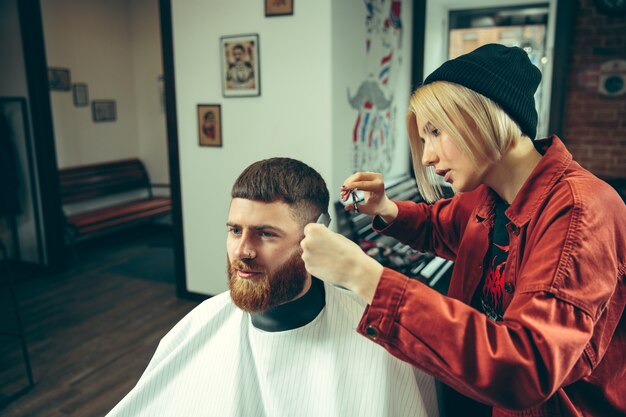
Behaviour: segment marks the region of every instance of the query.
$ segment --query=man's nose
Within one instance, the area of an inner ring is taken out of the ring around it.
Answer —
[[[256,256],[256,251],[250,236],[245,232],[244,232],[241,237],[236,248],[235,252],[235,256],[239,259],[254,259]]]

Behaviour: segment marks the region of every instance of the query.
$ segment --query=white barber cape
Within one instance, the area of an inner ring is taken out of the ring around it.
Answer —
[[[324,283],[326,305],[313,321],[296,329],[279,332],[265,332],[254,327],[248,314],[237,308],[232,302],[228,291],[203,302],[178,323],[161,341],[154,356],[136,386],[107,416],[112,417],[164,416],[267,417],[291,416],[296,417],[439,416],[434,379],[390,355],[381,347],[355,332],[365,307],[364,302],[349,292]]]

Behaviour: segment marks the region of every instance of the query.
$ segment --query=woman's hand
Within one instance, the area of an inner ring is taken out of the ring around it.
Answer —
[[[383,270],[383,266],[363,252],[359,246],[342,235],[332,232],[323,225],[312,223],[305,226],[304,231],[305,238],[301,242],[302,256],[306,269],[310,274],[331,284],[346,288],[356,293],[369,304],[372,300]]]
[[[397,217],[398,209],[395,203],[390,200],[385,193],[385,188],[382,174],[374,172],[357,172],[345,180],[341,188],[350,190],[357,189],[365,192],[364,202],[358,204],[358,210],[362,213],[381,216],[385,222],[390,223]],[[345,206],[345,210],[353,210],[353,203]]]

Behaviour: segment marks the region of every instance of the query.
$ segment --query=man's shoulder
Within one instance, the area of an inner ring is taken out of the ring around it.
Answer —
[[[234,305],[230,296],[230,291],[218,294],[202,302],[191,311],[181,320],[177,324],[173,330],[179,330],[183,329],[190,330],[199,326],[204,327],[210,322],[217,320],[223,321],[227,316],[231,316],[241,311]]]
[[[236,306],[234,304],[230,295],[230,291],[225,291],[225,292],[212,296],[201,303],[189,314],[212,314],[219,311],[228,310],[236,310]]]
[[[327,303],[333,302],[361,314],[366,305],[365,301],[361,299],[358,295],[347,289],[329,284],[324,282],[324,286],[327,296],[326,294]]]

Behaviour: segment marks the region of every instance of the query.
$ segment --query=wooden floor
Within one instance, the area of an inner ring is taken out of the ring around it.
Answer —
[[[23,321],[35,383],[34,387],[8,404],[0,407],[0,417],[103,416],[132,388],[145,368],[160,339],[169,329],[199,302],[176,299],[173,272],[171,282],[165,282],[128,276],[110,271],[116,265],[150,253],[154,248],[154,240],[148,234],[105,241],[102,246],[97,245],[85,246],[79,253],[82,265],[60,275],[23,279],[15,288]],[[6,397],[27,384],[18,340],[2,337],[0,341],[0,393]],[[7,315],[2,308],[5,320],[0,321],[4,328]],[[5,287],[1,303],[7,300]]]

